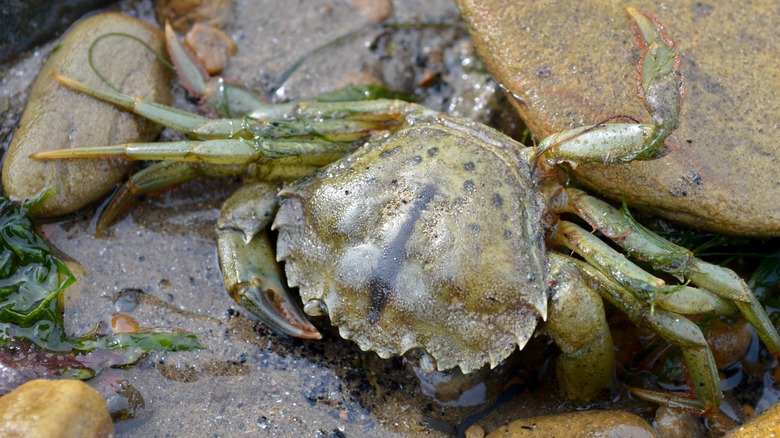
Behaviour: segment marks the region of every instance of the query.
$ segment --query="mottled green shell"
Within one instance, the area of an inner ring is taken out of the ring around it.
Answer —
[[[519,155],[520,146],[486,127],[439,115],[435,121],[418,121],[389,136],[371,141],[359,151],[326,168],[314,176],[287,186],[282,192],[282,204],[273,227],[279,230],[278,259],[285,260],[289,285],[299,287],[303,303],[317,299],[325,303],[330,318],[343,337],[357,342],[362,349],[374,351],[385,358],[419,348],[433,356],[439,371],[459,366],[467,373],[489,362],[493,367],[530,338],[539,317],[546,317],[546,295],[541,214],[542,202],[531,181],[528,163]]]

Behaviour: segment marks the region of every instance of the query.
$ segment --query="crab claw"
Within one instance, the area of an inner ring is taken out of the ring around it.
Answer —
[[[290,336],[307,339],[320,339],[322,334],[309,322],[288,292],[280,279],[281,272],[273,256],[269,239],[264,233],[258,234],[246,245],[238,234],[223,230],[218,237],[220,261],[226,285],[231,296],[238,304],[245,308],[267,325]]]
[[[222,213],[217,225],[219,259],[226,287],[235,301],[269,326],[281,332],[298,338],[313,339],[321,338],[319,331],[309,322],[296,302],[289,294],[282,280],[281,270],[275,258],[271,243],[265,231],[274,215],[277,207],[276,195],[278,187],[274,184],[255,182],[242,187],[223,204]]]

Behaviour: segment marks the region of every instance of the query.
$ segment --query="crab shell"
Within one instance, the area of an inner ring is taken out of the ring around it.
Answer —
[[[285,261],[288,284],[299,287],[302,301],[320,300],[343,338],[354,340],[363,350],[375,351],[381,357],[399,356],[412,349],[426,350],[441,371],[458,366],[467,373],[489,363],[494,367],[518,347],[522,348],[533,333],[539,317],[546,318],[547,307],[544,252],[541,215],[543,202],[531,179],[528,162],[519,154],[522,147],[489,128],[439,115],[435,121],[420,120],[386,137],[372,140],[360,150],[310,177],[286,186],[280,194],[282,202],[273,227],[279,231],[277,258]]]

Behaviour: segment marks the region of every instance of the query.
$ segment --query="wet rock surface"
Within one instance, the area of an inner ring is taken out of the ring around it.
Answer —
[[[740,4],[708,4],[691,0],[662,6],[650,1],[612,2],[594,1],[578,4],[576,8],[561,8],[558,1],[518,2],[460,0],[475,38],[475,45],[493,73],[515,98],[513,103],[538,139],[566,128],[600,122],[617,115],[626,115],[641,121],[650,120],[637,95],[635,66],[640,53],[624,8],[627,4],[657,15],[682,52],[682,70],[685,77],[685,100],[679,129],[667,140],[671,153],[659,160],[619,165],[581,165],[574,172],[581,181],[616,200],[692,226],[735,235],[780,236],[780,185],[776,169],[780,153],[775,145],[780,128],[777,119],[780,107],[777,93],[768,92],[780,81],[780,59],[771,55],[780,49],[771,17],[778,13],[775,1],[756,1]]]
[[[83,382],[71,380],[33,380],[22,385],[12,392],[0,398],[0,435],[7,437],[108,437],[113,435],[114,429],[112,421],[102,396]]]
[[[725,436],[729,438],[767,437],[774,437],[780,435],[780,405],[774,405],[755,418],[743,425],[733,430]]]
[[[549,436],[565,436],[573,438],[598,436],[603,437],[624,437],[647,438],[658,437],[657,433],[649,426],[645,420],[632,413],[617,411],[583,411],[535,417],[515,421],[488,434],[486,438],[511,438]]]
[[[3,192],[10,198],[21,200],[31,197],[49,187],[58,189],[42,206],[37,214],[43,216],[59,216],[70,213],[98,200],[126,176],[132,164],[122,160],[81,160],[46,162],[30,159],[29,154],[52,149],[152,140],[159,132],[159,127],[116,108],[67,89],[54,78],[54,74],[60,74],[99,87],[107,87],[97,72],[111,85],[130,94],[165,103],[170,101],[169,73],[149,50],[132,38],[136,38],[159,52],[163,51],[162,34],[158,29],[129,16],[111,13],[92,16],[76,24],[51,53],[30,92],[26,107],[4,159],[2,173]],[[132,63],[116,62],[118,53],[136,60]],[[106,33],[115,33],[113,37],[94,42]]]

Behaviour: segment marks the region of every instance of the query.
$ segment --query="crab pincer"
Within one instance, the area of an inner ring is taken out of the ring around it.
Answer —
[[[281,269],[276,261],[274,251],[266,231],[278,208],[277,184],[254,182],[244,186],[234,193],[223,205],[223,212],[216,225],[219,258],[226,288],[233,299],[269,326],[281,332],[298,338],[313,339],[321,339],[321,334],[302,313],[298,305],[289,293],[282,279]]]

